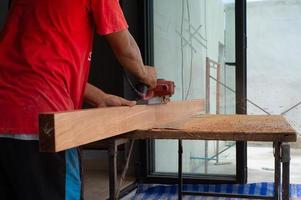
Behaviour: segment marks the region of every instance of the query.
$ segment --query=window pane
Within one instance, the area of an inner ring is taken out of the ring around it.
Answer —
[[[300,132],[301,128],[301,117],[300,113],[301,109],[301,95],[299,87],[301,84],[301,72],[300,68],[301,60],[301,50],[300,46],[301,42],[301,16],[300,11],[301,5],[300,1],[283,0],[271,1],[258,1],[254,2],[249,0],[248,3],[248,97],[254,104],[248,103],[248,114],[284,114]]]
[[[301,95],[300,91],[301,79],[301,50],[300,46],[301,42],[301,1],[285,0],[263,1],[255,1],[248,0],[247,8],[248,10],[248,28],[247,26],[248,34],[248,93],[247,95],[249,100],[248,107],[248,114],[258,114],[262,115],[273,114],[283,114],[295,129],[301,134]],[[271,149],[271,144],[259,143],[248,143],[249,169],[249,173],[258,175],[259,173],[263,175],[271,173],[274,169],[273,156],[273,152]],[[296,153],[292,155],[293,164],[299,167],[291,167],[292,182],[297,182],[300,172],[298,160],[296,158],[300,155]],[[300,148],[300,143],[298,143],[292,148]],[[255,181],[261,180],[257,176]],[[258,152],[262,153],[258,157]],[[267,158],[262,161],[262,157]],[[298,152],[293,149],[292,152]]]
[[[197,99],[195,98],[209,99],[207,113],[224,113],[231,114],[235,113],[235,66],[229,66],[224,62],[235,62],[235,11],[234,1],[210,0],[154,0],[154,59],[155,65],[158,69],[158,77],[175,81],[176,85],[176,92],[172,100]],[[183,167],[183,171],[187,173],[204,174],[236,174],[236,152],[235,143],[231,142],[203,141],[184,141]],[[178,150],[177,141],[171,140],[156,140],[154,143],[154,172],[177,172],[178,168],[177,162]]]

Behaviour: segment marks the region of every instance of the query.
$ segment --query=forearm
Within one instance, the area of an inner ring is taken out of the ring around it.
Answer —
[[[130,33],[126,30],[115,34],[119,34],[119,36],[118,37],[114,37],[108,36],[107,38],[112,47],[113,50],[116,57],[122,66],[128,71],[136,77],[141,80],[147,79],[146,78],[147,74],[145,68],[138,45]],[[116,42],[116,40],[120,40],[123,42]]]
[[[129,41],[128,48],[125,48],[125,52],[117,57],[120,63],[124,66],[124,68],[137,77],[142,80],[145,79],[146,73],[140,50],[132,36],[129,33]]]
[[[87,82],[84,94],[84,100],[85,102],[90,104],[94,106],[101,104],[100,100],[101,102],[104,99],[107,94],[100,89],[88,83]]]

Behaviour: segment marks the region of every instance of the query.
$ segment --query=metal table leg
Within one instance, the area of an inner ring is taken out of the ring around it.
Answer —
[[[274,149],[275,165],[275,172],[274,176],[275,176],[274,190],[274,194],[275,200],[280,200],[280,193],[281,175],[281,162],[280,155],[281,143],[279,142],[274,142],[273,145],[274,145]]]
[[[134,144],[134,140],[131,140],[130,142],[130,146],[129,151],[126,157],[126,162],[124,168],[122,172],[118,186],[116,190],[115,197],[113,198],[118,199],[119,199],[120,195],[120,192],[122,188],[122,185],[126,177],[126,173],[127,173],[129,167],[130,161],[133,151]]]
[[[205,154],[204,158],[205,156],[205,160],[204,173],[207,174],[208,174],[208,162],[209,164],[208,159],[208,142],[206,139],[205,144]]]
[[[219,147],[219,141],[216,141],[216,164],[220,163],[219,162],[219,156],[220,152]]]
[[[182,164],[182,159],[183,149],[182,140],[178,140],[178,200],[182,200],[182,195],[183,181]]]
[[[290,158],[290,145],[287,143],[285,143],[281,145],[281,152],[282,170],[282,200],[289,200],[290,192]]]
[[[115,195],[116,191],[117,177],[117,145],[115,140],[113,140],[109,147],[109,198],[110,200],[114,200]]]

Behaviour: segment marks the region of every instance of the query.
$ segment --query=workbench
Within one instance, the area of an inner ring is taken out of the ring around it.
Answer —
[[[121,139],[125,139],[133,141],[136,140],[161,139],[174,139],[178,140],[178,199],[181,200],[183,195],[193,195],[226,197],[241,198],[285,200],[289,200],[289,186],[290,182],[289,178],[290,168],[290,146],[289,142],[296,142],[297,138],[295,130],[291,127],[283,116],[273,115],[274,116],[242,115],[197,115],[197,116],[185,118],[168,124],[147,130],[139,130],[121,135],[112,139],[112,141],[120,141]],[[275,163],[275,188],[273,196],[256,196],[214,193],[182,191],[183,185],[182,159],[183,149],[182,140],[209,140],[232,141],[246,141],[271,142],[273,143]],[[116,175],[114,170],[116,167],[111,165],[110,168],[114,183],[110,183],[111,199],[115,199],[113,197],[116,179]],[[110,155],[112,160],[116,160],[117,154],[112,150]],[[112,142],[113,146],[112,149],[116,149],[117,142]],[[110,163],[114,165],[114,161]]]

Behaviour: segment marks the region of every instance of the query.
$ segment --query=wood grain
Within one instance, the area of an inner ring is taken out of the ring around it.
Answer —
[[[204,100],[191,100],[189,101],[179,101],[161,105],[140,105],[132,107],[114,107],[82,110],[69,112],[51,113],[43,113],[39,115],[40,139],[40,151],[47,152],[56,152],[80,146],[89,143],[108,138],[139,129],[148,129],[162,125],[170,122],[188,117],[204,111]]]
[[[277,115],[272,116],[244,115],[201,115],[199,116],[187,118],[148,130],[139,130],[122,135],[121,137],[131,139],[175,139],[198,140],[219,140],[242,141],[269,141],[296,142],[296,132],[289,124],[283,116]]]

